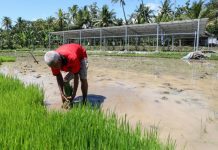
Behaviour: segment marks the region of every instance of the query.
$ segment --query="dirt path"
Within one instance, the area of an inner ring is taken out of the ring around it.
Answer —
[[[186,75],[178,76],[175,74],[166,74],[160,71],[162,68],[156,69],[157,67],[153,65],[154,71],[152,74],[149,70],[143,71],[143,68],[138,68],[138,62],[128,66],[122,66],[122,63],[129,60],[122,60],[115,63],[114,62],[113,58],[101,59],[97,57],[90,57],[90,66],[88,71],[89,89],[89,96],[93,96],[101,99],[103,110],[107,111],[108,110],[115,111],[118,116],[126,116],[130,123],[134,127],[138,121],[146,128],[156,128],[160,134],[161,139],[167,140],[168,134],[174,139],[176,139],[177,149],[191,149],[202,150],[206,149],[215,150],[218,146],[218,95],[216,91],[218,90],[218,81],[212,77],[207,77],[208,75],[204,78],[201,76],[195,80],[186,77]],[[32,58],[27,58],[23,57],[18,59],[16,63],[5,63],[0,67],[0,72],[15,75],[26,83],[30,83],[30,82],[39,84],[45,90],[45,103],[49,109],[60,109],[61,103],[60,97],[55,77],[53,77],[49,69],[44,63],[41,57],[37,58],[40,60],[39,64],[33,63]],[[146,62],[148,68],[152,64]],[[80,88],[77,95],[81,96]],[[131,69],[131,67],[136,69]]]

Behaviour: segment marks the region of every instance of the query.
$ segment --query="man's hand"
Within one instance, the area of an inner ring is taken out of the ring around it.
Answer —
[[[66,97],[62,92],[61,94],[62,102],[64,103],[66,101],[71,101],[70,98],[71,97]]]

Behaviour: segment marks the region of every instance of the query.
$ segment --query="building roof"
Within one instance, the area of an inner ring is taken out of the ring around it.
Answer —
[[[208,19],[209,18],[201,18],[203,19],[184,20],[180,21],[164,22],[157,23],[137,24],[131,25],[115,26],[109,27],[95,28],[89,29],[73,30],[54,32],[49,33],[52,35],[56,35],[64,37],[64,39],[70,39],[89,38],[110,37],[123,37],[127,35],[130,36],[156,36],[157,34],[157,29],[159,26],[159,30],[158,34],[170,35],[185,36],[193,37],[198,30],[198,20],[199,22],[199,35],[201,36],[205,36],[205,29]]]

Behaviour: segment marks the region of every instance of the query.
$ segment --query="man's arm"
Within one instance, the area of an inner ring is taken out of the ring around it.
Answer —
[[[78,87],[79,81],[79,77],[78,73],[75,73],[74,76],[74,84],[73,91],[71,99],[71,101],[73,101],[76,95],[76,94]]]
[[[63,102],[68,100],[64,94],[63,89],[64,84],[62,75],[60,72],[57,76],[56,74],[56,77],[58,85],[60,91],[61,97]]]

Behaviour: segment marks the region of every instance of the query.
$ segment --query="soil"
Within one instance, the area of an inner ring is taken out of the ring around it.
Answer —
[[[89,100],[100,105],[105,112],[109,111],[113,111],[120,117],[126,116],[133,128],[140,122],[143,128],[150,130],[150,128],[157,129],[160,137],[164,142],[169,136],[176,141],[177,149],[203,150],[206,149],[215,150],[218,146],[218,91],[218,62],[213,61],[207,62],[183,62],[182,60],[164,59],[132,58],[89,56],[88,80],[89,84]],[[43,57],[36,57],[40,64],[35,63],[31,57],[18,57],[16,63],[3,63],[0,67],[0,72],[17,77],[27,84],[32,83],[37,84],[44,89],[45,95],[44,100],[48,110],[61,110],[61,99],[55,77],[52,75],[50,70],[43,61]],[[77,89],[77,99],[81,98],[81,89]]]

